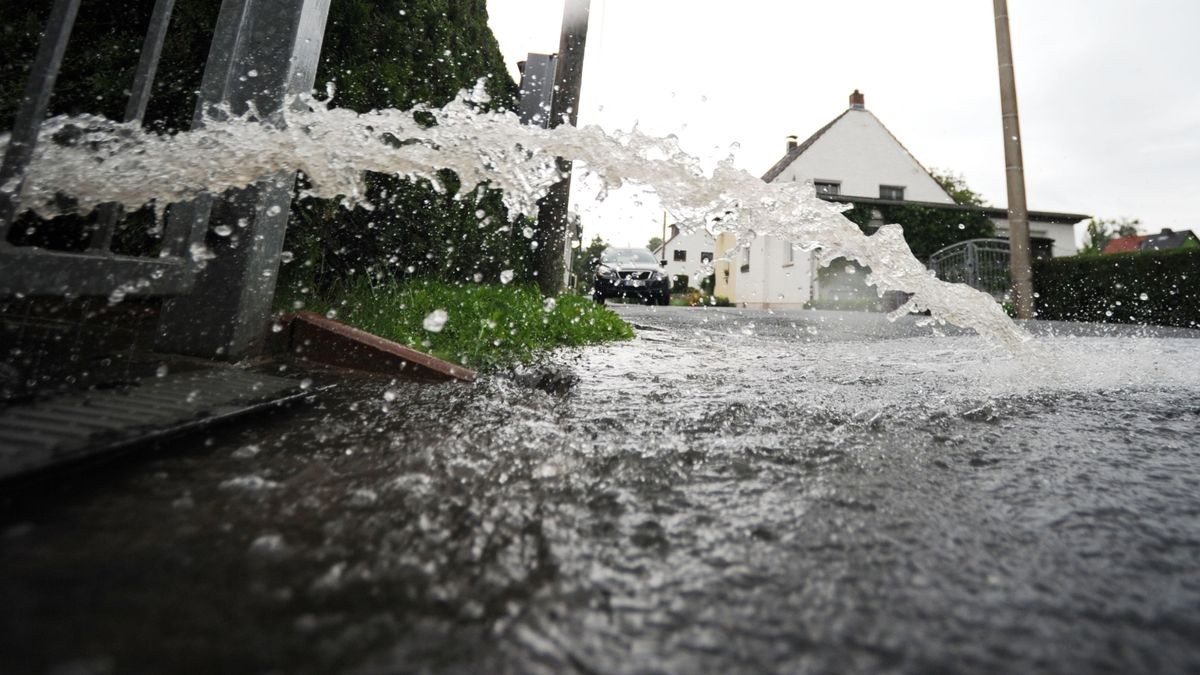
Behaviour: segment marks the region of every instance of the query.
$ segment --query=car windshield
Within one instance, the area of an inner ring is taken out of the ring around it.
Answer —
[[[601,256],[601,262],[608,264],[626,265],[635,264],[645,264],[652,265],[657,264],[657,260],[651,252],[645,249],[636,249],[632,248],[624,249],[611,248],[605,250]]]

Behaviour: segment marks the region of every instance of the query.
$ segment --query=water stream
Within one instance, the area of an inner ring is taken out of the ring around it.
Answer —
[[[64,212],[63,194],[71,197],[70,210],[87,212],[108,201],[132,207],[153,203],[161,211],[169,204],[248,185],[281,172],[302,171],[312,182],[306,194],[366,206],[364,176],[369,171],[430,180],[439,186],[439,170],[452,169],[465,184],[502,188],[509,213],[533,215],[538,201],[560,177],[553,158],[561,156],[581,163],[604,184],[598,198],[627,184],[650,186],[675,218],[694,227],[717,222],[717,230],[735,232],[742,247],[757,236],[771,235],[817,253],[823,264],[844,256],[872,270],[868,280],[878,292],[901,291],[912,297],[896,314],[928,311],[932,319],[971,329],[1015,350],[1029,339],[990,297],[967,286],[939,281],[911,254],[899,225],[886,225],[869,237],[840,213],[849,207],[825,202],[806,184],[769,184],[725,161],[709,173],[672,138],[656,138],[638,132],[608,133],[595,126],[548,130],[522,125],[513,113],[480,111],[486,99],[482,84],[443,107],[417,109],[437,121],[433,126],[416,121],[413,111],[383,110],[363,114],[327,107],[312,99],[281,114],[275,125],[252,124],[254,116],[214,115],[199,129],[174,135],[158,135],[91,115],[49,119],[23,189],[22,205],[46,217]]]

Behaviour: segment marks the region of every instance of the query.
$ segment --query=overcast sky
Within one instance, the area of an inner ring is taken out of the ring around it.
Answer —
[[[845,0],[823,2],[767,0],[709,3],[686,0],[593,0],[579,123],[678,135],[687,151],[711,159],[726,157],[736,143],[736,165],[759,176],[783,155],[788,133],[805,138],[847,108],[848,94],[856,87],[866,94],[866,105],[925,166],[958,172],[994,206],[1006,204],[992,3],[987,0]],[[1145,230],[1200,228],[1200,42],[1194,36],[1200,20],[1199,0],[1009,0],[1030,209],[1141,219]],[[557,52],[563,0],[487,0],[491,24],[512,72],[527,52]],[[617,244],[642,244],[662,227],[652,205],[632,209],[629,200],[612,200],[598,207],[581,202],[587,236],[598,233]]]

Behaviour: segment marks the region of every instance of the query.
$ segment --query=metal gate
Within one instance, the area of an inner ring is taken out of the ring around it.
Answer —
[[[1011,290],[1010,251],[1009,241],[1004,239],[974,239],[949,245],[930,256],[929,265],[939,279],[953,283],[963,283],[991,295],[1000,302]]]
[[[117,255],[110,250],[115,228],[121,216],[120,206],[112,204],[101,207],[86,251],[61,251],[29,246],[20,246],[9,243],[9,230],[20,210],[20,195],[24,177],[36,149],[38,138],[81,0],[55,0],[26,87],[24,99],[18,111],[0,174],[0,223],[0,294],[49,295],[108,295],[116,291],[129,294],[172,295],[186,292],[193,282],[194,268],[186,257],[192,246],[203,242],[207,223],[206,214],[175,206],[164,230],[162,251],[150,251],[147,256]],[[147,30],[124,114],[124,122],[141,124],[148,104],[175,0],[157,0]]]
[[[101,206],[86,250],[57,250],[14,243],[9,233],[21,209],[21,192],[82,0],[54,0],[0,169],[0,297],[141,295],[167,297],[159,327],[159,348],[175,353],[236,359],[253,352],[264,339],[291,199],[290,176],[277,176],[249,188],[169,207],[162,230],[162,248],[125,256],[112,252],[113,232],[123,213],[119,204]],[[313,87],[330,0],[222,0],[197,101],[193,127],[202,126],[207,115],[224,108],[238,115],[253,107],[267,124],[280,123],[279,111]],[[124,116],[126,122],[142,124],[176,0],[156,0],[143,44]],[[235,248],[206,235],[211,225],[240,225],[253,245]],[[250,82],[245,75],[248,71],[259,74]]]

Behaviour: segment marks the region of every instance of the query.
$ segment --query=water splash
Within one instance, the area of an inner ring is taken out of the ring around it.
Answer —
[[[743,244],[756,236],[771,235],[816,252],[822,264],[843,256],[872,270],[868,280],[880,292],[901,291],[912,297],[895,315],[928,311],[932,319],[969,328],[1015,349],[1030,339],[990,297],[967,286],[939,281],[912,254],[898,225],[886,225],[869,237],[841,214],[847,207],[820,200],[809,185],[767,183],[724,160],[710,173],[703,170],[698,159],[683,152],[675,138],[653,138],[637,131],[608,134],[598,127],[543,129],[522,125],[512,112],[480,112],[486,98],[481,85],[441,108],[420,107],[414,111],[384,110],[361,114],[305,99],[306,106],[284,113],[282,125],[256,124],[253,111],[242,117],[224,115],[207,120],[202,129],[173,135],[160,135],[94,116],[56,117],[48,121],[22,191],[21,205],[47,218],[67,211],[88,212],[109,201],[132,207],[152,203],[161,211],[168,205],[302,171],[311,181],[304,194],[372,208],[366,199],[365,171],[424,179],[443,190],[438,172],[449,168],[466,184],[502,189],[509,212],[534,215],[537,202],[561,177],[554,161],[559,156],[581,162],[603,183],[598,198],[627,184],[650,186],[678,221],[735,233]]]

